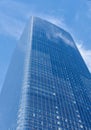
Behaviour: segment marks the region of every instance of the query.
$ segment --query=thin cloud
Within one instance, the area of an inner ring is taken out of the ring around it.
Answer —
[[[32,14],[31,12],[29,16],[28,17],[27,19],[26,17],[26,21],[18,19],[14,17],[10,16],[6,14],[0,13],[0,17],[2,18],[0,21],[0,26],[1,30],[0,28],[0,33],[3,34],[9,35],[16,38],[16,39],[20,39],[19,38],[24,28],[26,22],[29,18],[30,16],[35,15],[33,16],[37,16],[44,19],[49,21],[50,22],[63,28],[67,30],[67,28],[63,18],[58,19],[58,18],[51,16],[49,16],[47,15],[34,12]]]
[[[31,7],[26,3],[21,2],[17,1],[7,0],[8,1],[4,0],[3,0],[1,1],[0,2],[0,19],[1,17],[0,24],[0,34],[9,35],[17,39],[19,39],[20,36],[23,30],[24,26],[24,25],[31,15],[37,16],[45,19],[51,22],[52,23],[64,28],[67,28],[65,24],[64,19],[63,17],[59,18],[56,17],[52,15],[53,16],[42,14],[44,13],[38,13],[35,8],[36,8],[35,6],[31,5]]]
[[[87,0],[86,5],[87,3],[87,13],[86,11],[88,18],[91,18],[91,0]]]
[[[3,0],[1,1],[0,2],[0,19],[1,17],[0,22],[0,33],[4,34],[5,35],[9,35],[17,39],[19,39],[20,36],[23,30],[24,26],[24,25],[31,15],[38,16],[47,20],[54,24],[55,24],[63,28],[67,31],[68,30],[70,30],[72,29],[67,27],[69,26],[66,26],[65,21],[63,17],[59,18],[58,18],[53,15],[47,15],[39,13],[36,10],[35,12],[35,7],[32,5],[30,8],[29,5],[22,2],[15,1],[9,0],[5,1],[7,0]],[[78,48],[90,71],[91,73],[91,50],[89,50],[85,49],[83,45],[81,44],[77,44]],[[89,5],[88,4],[89,8],[89,14],[91,14],[91,6]],[[76,19],[78,19],[78,15],[77,14]],[[3,9],[3,13],[2,11]],[[68,31],[70,32],[72,31]]]
[[[6,35],[16,38],[14,39],[19,39],[20,36],[23,30],[24,26],[24,25],[28,19],[29,18],[29,14],[30,10],[29,5],[25,4],[22,2],[17,2],[10,0],[2,0],[4,1],[0,1],[0,19],[1,17],[0,22],[0,34]]]
[[[22,31],[23,31],[24,25],[31,15],[37,16],[45,19],[51,22],[52,23],[64,28],[67,28],[65,24],[64,19],[63,17],[59,18],[58,18],[54,16],[53,17],[53,13],[50,17],[50,15],[46,15],[42,13],[38,13],[40,12],[36,11],[36,8],[37,10],[36,5],[30,5],[30,6],[26,3],[25,3],[18,1],[6,0],[8,1],[4,0],[1,0],[0,3],[0,19],[1,17],[0,24],[0,29],[1,27],[0,33],[4,34],[5,35],[9,35],[17,39],[19,39],[20,36]]]
[[[22,31],[22,26],[23,28],[24,24],[22,21],[18,20],[6,15],[2,14],[0,14],[1,17],[2,15],[2,19],[0,21],[0,34],[8,35],[9,37],[9,35],[16,38],[17,39],[18,39]],[[21,30],[21,31],[20,32],[20,30]]]
[[[44,14],[43,16],[43,14],[39,16],[43,17],[50,22],[56,25],[61,27],[65,27],[66,29],[65,21],[64,23],[64,18],[63,17],[59,18],[55,17],[51,15],[52,16],[48,15],[50,16]]]
[[[84,44],[77,44],[77,46],[86,64],[90,72],[91,72],[91,50],[86,49],[83,45]]]
[[[17,1],[9,0],[5,1],[7,0],[2,0],[4,1],[0,1],[0,12],[4,11],[3,12],[3,13],[8,15],[12,17],[16,17],[20,18],[17,16],[20,16],[25,19],[27,18],[27,17],[26,13],[29,12],[30,8],[28,4],[26,3],[21,2]],[[33,10],[34,6],[33,8],[30,9]],[[31,6],[33,6],[32,4]]]

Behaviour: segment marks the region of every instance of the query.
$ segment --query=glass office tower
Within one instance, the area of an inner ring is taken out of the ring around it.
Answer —
[[[15,51],[9,68],[7,74],[0,97],[0,129],[3,130],[91,130],[91,75],[88,70],[70,34],[62,29],[46,21],[36,17],[32,17],[29,22],[22,35],[18,45]]]

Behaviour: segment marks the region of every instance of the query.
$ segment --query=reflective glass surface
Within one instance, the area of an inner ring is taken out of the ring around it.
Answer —
[[[24,43],[23,61],[22,66],[23,64],[23,70],[21,65],[20,71],[22,68],[22,80],[19,81],[23,84],[20,87],[19,100],[17,111],[18,118],[16,118],[17,122],[17,130],[91,130],[91,75],[88,70],[70,34],[62,29],[46,21],[42,20],[38,18],[32,18],[28,27],[27,26],[28,30],[26,34],[22,35],[21,42]],[[13,83],[15,84],[15,79]],[[4,130],[6,129],[1,129]]]

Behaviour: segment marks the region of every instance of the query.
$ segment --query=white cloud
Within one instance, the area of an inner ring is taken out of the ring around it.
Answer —
[[[77,44],[77,46],[86,64],[90,72],[91,72],[91,50],[87,49],[82,45],[84,44]]]

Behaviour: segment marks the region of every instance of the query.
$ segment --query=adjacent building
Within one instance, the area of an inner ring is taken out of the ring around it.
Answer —
[[[61,28],[53,24],[39,18],[35,17],[31,17],[29,22],[22,35],[18,45],[15,50],[6,77],[0,97],[0,129],[3,130],[91,130],[91,75],[88,70],[75,44],[73,39],[70,34]]]

